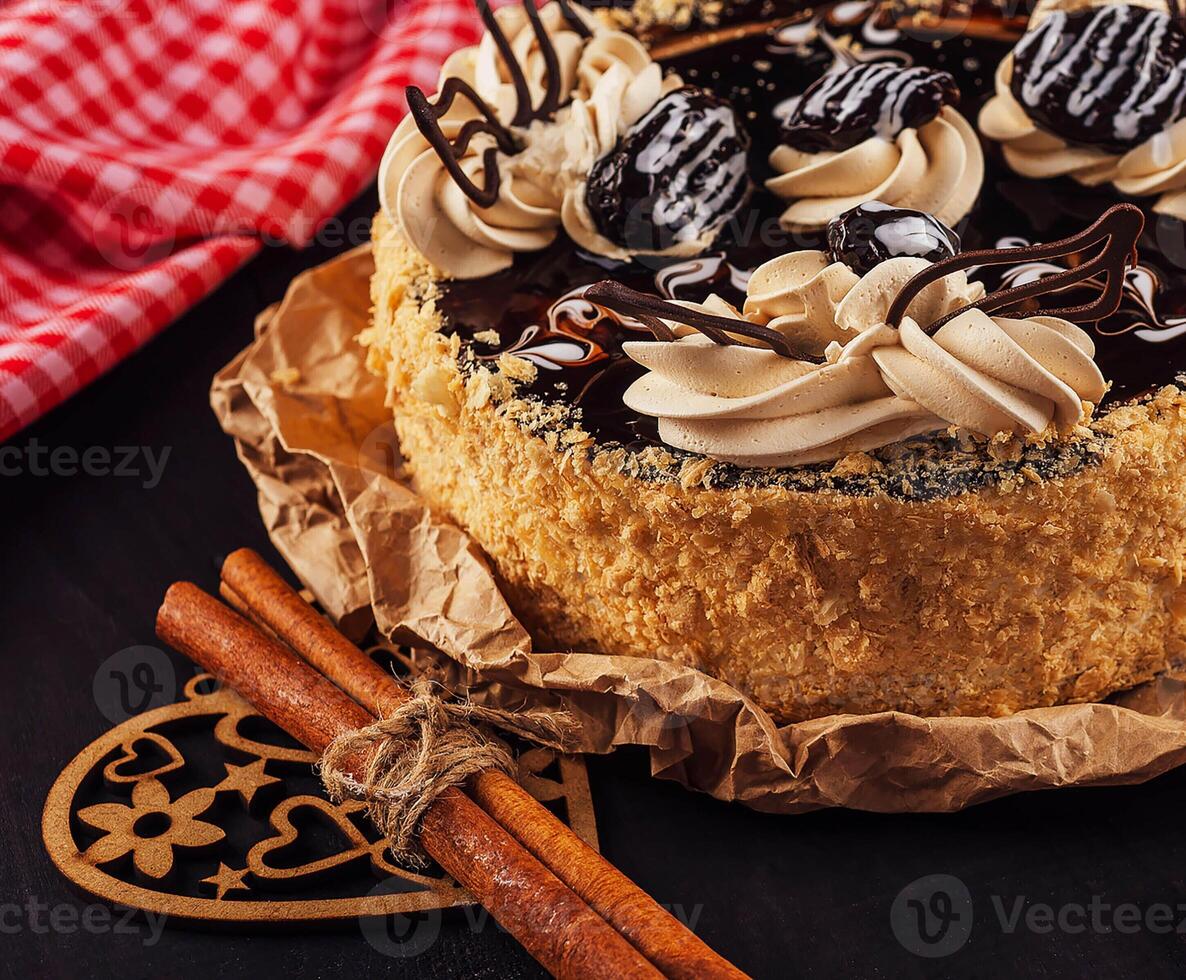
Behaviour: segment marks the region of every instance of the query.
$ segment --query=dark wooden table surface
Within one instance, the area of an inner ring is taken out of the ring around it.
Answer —
[[[448,912],[428,949],[411,959],[367,942],[357,922],[326,930],[210,932],[169,926],[151,946],[146,931],[86,930],[70,924],[90,899],[72,890],[51,865],[40,846],[39,818],[46,791],[62,766],[108,726],[91,691],[96,669],[110,654],[136,644],[154,644],[153,614],[168,583],[183,577],[213,588],[221,555],[247,544],[274,558],[257,514],[253,489],[207,407],[210,376],[250,340],[253,315],[281,295],[293,274],[360,240],[375,202],[372,191],[353,205],[322,244],[302,254],[273,246],[141,352],[8,444],[20,448],[24,475],[0,477],[0,711],[5,739],[0,781],[0,975],[18,977],[404,976],[513,978],[539,975],[538,969],[515,942],[488,922]],[[1186,970],[1186,770],[1172,773],[1143,786],[1024,794],[954,815],[889,816],[831,811],[786,818],[756,814],[650,778],[642,751],[589,760],[602,846],[612,860],[656,897],[684,912],[708,942],[754,976],[1181,976]],[[145,446],[166,465],[155,486],[142,453],[139,476],[37,475],[52,448]],[[926,936],[917,927],[919,908],[933,909]]]

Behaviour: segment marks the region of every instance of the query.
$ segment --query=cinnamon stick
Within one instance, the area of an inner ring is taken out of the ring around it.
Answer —
[[[504,773],[488,771],[470,782],[469,791],[481,807],[668,976],[674,978],[742,978],[746,975],[720,956]],[[226,558],[222,570],[222,588],[229,601],[243,609],[374,715],[387,714],[410,696],[404,687],[318,613],[254,551],[241,548]]]
[[[657,970],[613,928],[461,791],[454,788],[443,793],[426,813],[421,825],[421,844],[437,863],[472,893],[511,934],[553,975],[568,978],[661,977]],[[335,737],[369,725],[372,715],[290,651],[287,647],[190,582],[171,585],[157,616],[157,632],[162,640],[182,652],[241,694],[262,714],[314,752],[321,753]],[[366,759],[360,756],[348,766],[357,779],[364,776]]]

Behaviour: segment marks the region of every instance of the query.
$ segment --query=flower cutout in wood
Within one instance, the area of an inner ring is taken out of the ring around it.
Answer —
[[[212,788],[197,789],[172,801],[165,786],[158,779],[147,779],[135,784],[130,806],[119,803],[103,803],[84,808],[76,815],[84,822],[107,833],[86,849],[82,858],[92,864],[103,864],[119,859],[131,851],[136,869],[144,875],[162,879],[173,867],[175,847],[200,848],[216,843],[226,836],[222,828],[195,818],[210,807],[216,795]]]

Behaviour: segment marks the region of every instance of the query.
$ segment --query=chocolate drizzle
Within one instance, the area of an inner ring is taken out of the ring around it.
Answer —
[[[488,208],[497,203],[500,187],[500,176],[497,160],[497,151],[512,154],[518,150],[512,133],[497,118],[489,107],[466,81],[456,77],[449,77],[445,81],[435,103],[430,101],[417,86],[410,86],[405,90],[410,112],[419,131],[437,154],[446,170],[462,192],[479,207]],[[481,133],[492,136],[496,144],[483,152],[484,187],[478,187],[461,168],[460,161],[472,139]],[[468,98],[482,118],[466,121],[452,141],[445,137],[438,120],[447,113],[458,95]]]
[[[718,316],[663,300],[659,297],[638,291],[611,280],[603,280],[588,287],[583,295],[586,300],[619,314],[634,317],[650,329],[659,341],[676,341],[675,333],[662,321],[671,320],[692,327],[719,345],[747,346],[729,334],[740,335],[762,343],[781,356],[793,359],[803,359],[803,355],[793,348],[787,337],[775,330],[740,319]]]
[[[1031,299],[1062,290],[1103,273],[1104,287],[1093,301],[1075,306],[1041,310],[1041,314],[1086,322],[1097,321],[1114,313],[1120,304],[1126,265],[1136,265],[1136,245],[1144,225],[1144,216],[1140,209],[1130,203],[1111,206],[1097,221],[1082,232],[1053,242],[1016,248],[976,250],[962,253],[929,266],[905,284],[890,307],[886,323],[898,328],[910,304],[924,288],[949,274],[975,266],[999,265],[1072,256],[1103,241],[1101,248],[1093,257],[1064,271],[1016,286],[995,291],[923,328],[932,334],[946,323],[973,308],[988,313],[999,312]]]

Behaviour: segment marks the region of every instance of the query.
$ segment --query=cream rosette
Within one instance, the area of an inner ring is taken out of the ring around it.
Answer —
[[[824,363],[783,357],[765,348],[743,345],[721,346],[694,332],[670,342],[627,342],[625,352],[649,371],[623,395],[628,408],[658,418],[660,439],[668,445],[746,467],[796,466],[830,461],[957,425],[985,436],[1041,433],[1052,424],[1068,429],[1084,417],[1084,402],[1097,403],[1107,388],[1094,361],[1094,346],[1088,334],[1065,320],[1040,315],[1024,319],[991,317],[973,308],[955,316],[931,336],[917,324],[937,321],[983,295],[983,289],[955,274],[930,285],[914,301],[899,330],[885,324],[885,315],[900,286],[927,262],[900,257],[881,264],[859,279],[838,301],[825,281],[815,277],[816,298],[789,313],[769,314],[797,304],[803,286],[768,291],[761,282],[752,295],[764,299],[765,313],[751,312],[745,319],[767,316],[766,325],[788,330],[793,322],[818,340],[829,310],[838,339],[828,342]],[[715,297],[703,307],[719,315],[741,315]]]
[[[979,117],[979,126],[985,136],[999,142],[1008,165],[1021,176],[1040,179],[1067,176],[1086,186],[1097,186],[1110,183],[1120,192],[1134,197],[1161,195],[1152,208],[1155,212],[1186,220],[1186,119],[1180,120],[1122,156],[1096,148],[1071,145],[1061,138],[1039,128],[1013,96],[1011,89],[1012,58],[1006,57],[996,71],[995,95],[986,104]]]
[[[1095,345],[1087,333],[1071,322],[1050,315],[1022,318],[994,317],[974,308],[953,317],[930,337],[914,320],[905,317],[899,330],[883,327],[856,342],[840,356],[862,357],[866,346],[888,387],[900,398],[910,399],[949,424],[985,435],[1042,433],[1052,422],[1063,431],[1082,421],[1085,401],[1096,405],[1106,392],[1106,382],[1094,361]]]
[[[681,84],[678,75],[663,76],[658,64],[650,63],[637,73],[624,63],[612,64],[598,75],[588,96],[575,98],[571,104],[558,112],[553,120],[534,122],[527,132],[524,150],[511,159],[513,171],[541,188],[547,188],[561,215],[567,231],[585,235],[581,227],[571,228],[569,198],[579,197],[583,203],[585,178],[597,159],[613,149],[621,135],[665,94]]]
[[[919,127],[902,129],[892,140],[876,135],[846,150],[809,153],[782,144],[771,153],[770,164],[779,174],[765,182],[770,191],[791,202],[780,217],[780,225],[793,230],[821,229],[831,218],[862,203],[877,200],[892,206],[929,212],[945,225],[954,225],[966,215],[978,196],[984,175],[983,154],[975,131],[957,110],[945,105],[933,119]]]
[[[480,207],[462,192],[411,117],[403,119],[389,143],[379,169],[380,205],[413,245],[441,274],[460,279],[480,278],[509,268],[516,253],[542,250],[554,240],[562,223],[589,237],[585,226],[565,202],[574,195],[595,159],[613,147],[619,136],[667,91],[680,83],[677,77],[666,79],[639,41],[621,32],[603,29],[589,13],[573,8],[594,33],[585,39],[565,21],[557,3],[540,8],[541,21],[557,53],[562,94],[574,100],[551,117],[513,131],[523,150],[510,155],[498,151],[499,195],[493,207]],[[462,78],[481,94],[500,121],[509,127],[517,109],[514,86],[490,34],[477,45],[454,53],[441,71],[440,84],[450,77]],[[522,7],[503,7],[495,15],[527,79],[533,107],[540,104],[546,89],[546,70],[539,42]],[[485,185],[483,155],[495,142],[483,133],[473,139],[460,161],[461,170],[479,186]],[[466,122],[480,115],[467,99],[459,96],[438,123],[446,139],[453,140]]]
[[[1186,119],[1182,119],[1122,155],[1094,147],[1073,145],[1053,133],[1043,130],[1032,120],[1012,92],[1013,57],[1005,56],[995,73],[994,94],[981,111],[977,123],[984,136],[1001,144],[1002,152],[1010,168],[1022,176],[1039,179],[1067,176],[1088,187],[1111,183],[1121,193],[1137,197],[1160,195],[1152,210],[1186,221]],[[1031,29],[1055,10],[1073,11],[1100,5],[1095,3],[1061,2],[1040,4],[1031,19]],[[1165,11],[1167,7],[1161,2],[1129,0],[1130,5]]]
[[[869,450],[945,426],[915,402],[895,396],[882,381],[876,364],[869,357],[819,365],[785,358],[767,350],[743,346],[722,347],[697,334],[670,343],[628,342],[623,346],[629,356],[649,370],[624,393],[625,404],[637,412],[658,417],[659,437],[667,445],[746,467],[794,466],[837,459],[850,453]]]

